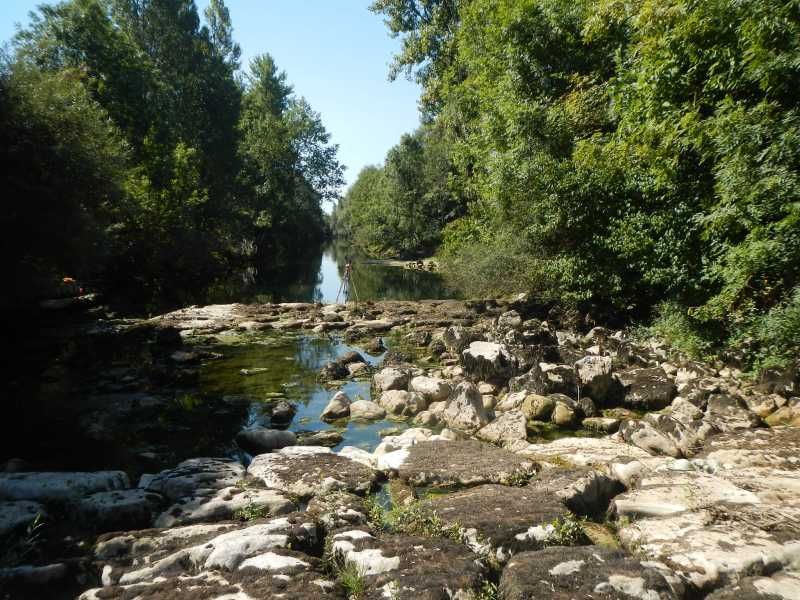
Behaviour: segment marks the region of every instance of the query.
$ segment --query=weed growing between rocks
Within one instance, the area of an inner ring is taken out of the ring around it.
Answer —
[[[514,487],[525,487],[535,475],[535,473],[529,471],[519,470],[515,471],[502,482],[503,484]]]
[[[364,571],[354,562],[343,561],[336,569],[336,574],[338,580],[347,592],[347,597],[351,600],[359,600],[363,596],[365,589]]]
[[[475,595],[476,600],[498,600],[499,596],[499,592],[498,585],[491,581],[485,580],[482,585],[476,596]]]
[[[546,545],[553,546],[571,546],[584,544],[589,541],[583,529],[584,518],[580,518],[570,514],[564,517],[560,517],[554,520],[550,524],[552,531],[546,541]]]
[[[376,496],[372,495],[366,498],[368,517],[371,525],[377,529],[394,533],[401,533],[426,537],[445,537],[458,542],[462,542],[462,527],[457,523],[445,524],[426,501],[416,501],[404,506],[393,506],[387,509],[382,506]]]
[[[234,512],[234,519],[245,521],[251,521],[263,518],[269,515],[269,508],[264,505],[258,505],[254,503],[249,499],[248,504]]]
[[[38,513],[33,520],[29,523],[24,532],[18,533],[12,533],[0,539],[0,568],[6,568],[15,567],[21,564],[35,553],[40,545],[44,531],[45,525],[42,515]]]

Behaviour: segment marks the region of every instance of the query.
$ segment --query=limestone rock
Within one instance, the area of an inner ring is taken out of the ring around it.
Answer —
[[[526,394],[522,406],[522,411],[529,420],[548,421],[555,407],[556,402],[554,398],[549,396],[544,396],[536,394]],[[525,392],[517,392],[517,394],[525,394]]]
[[[316,496],[309,501],[307,514],[322,524],[327,533],[344,527],[366,526],[368,521],[367,509],[363,498],[347,492],[333,492],[320,496]]]
[[[551,416],[551,422],[560,427],[572,427],[577,424],[578,416],[576,408],[576,403],[566,396],[556,395],[555,404]]]
[[[442,379],[432,377],[418,376],[410,380],[409,390],[420,394],[426,399],[428,403],[442,401],[447,399],[452,391],[449,383]]]
[[[332,421],[348,417],[350,414],[351,399],[343,392],[339,390],[331,399],[322,412],[320,418],[325,421]]]
[[[535,465],[532,461],[492,445],[475,440],[457,440],[455,441],[422,441],[406,449],[404,456],[397,469],[400,478],[416,486],[427,485],[437,487],[459,487],[484,483],[507,483],[517,477],[528,477],[535,472]]]
[[[576,598],[590,598],[598,600],[678,600],[683,596],[674,592],[662,573],[652,565],[626,556],[622,552],[595,546],[569,547],[558,546],[540,550],[521,553],[513,557],[504,570],[499,585],[501,597],[505,600],[527,600],[535,598],[546,598],[554,600],[572,600]]]
[[[155,475],[143,476],[140,482],[139,487],[149,491],[158,493],[172,501],[192,495],[199,489],[214,490],[233,486],[244,477],[245,469],[238,461],[216,458],[194,458],[182,462],[174,468],[165,470]]]
[[[386,367],[373,376],[373,382],[376,389],[380,392],[391,390],[407,390],[410,378],[409,374],[407,371],[392,367]]]
[[[35,520],[38,514],[43,519],[47,519],[47,513],[45,508],[41,503],[30,501],[20,500],[18,501],[0,501],[0,537],[4,537],[16,530],[24,530],[29,524]]]
[[[618,458],[633,459],[639,460],[649,458],[649,453],[637,447],[630,445],[619,439],[613,437],[597,438],[568,437],[559,439],[545,444],[529,444],[519,453],[536,460],[552,461],[583,466],[604,465]]]
[[[712,394],[708,399],[705,418],[722,432],[728,432],[755,428],[763,425],[761,419],[755,414],[749,411],[744,402],[738,397],[725,394]]]
[[[520,392],[510,393],[501,398],[495,407],[495,412],[503,412],[521,409],[527,396],[526,392],[522,391]]]
[[[567,517],[569,512],[561,501],[554,494],[538,491],[534,486],[520,487],[511,487],[499,485],[482,485],[441,496],[430,501],[430,507],[445,525],[458,525],[467,544],[472,550],[481,555],[489,554],[496,562],[503,563],[513,554],[529,549],[539,548],[546,544],[552,532],[546,528],[554,519]]]
[[[596,401],[602,403],[612,399],[615,381],[612,377],[612,358],[608,356],[588,356],[576,362],[574,366],[578,385],[581,387],[581,396],[587,395]]]
[[[438,599],[475,597],[482,584],[484,576],[483,569],[470,551],[465,546],[445,538],[428,538],[404,535],[383,535],[378,539],[362,529],[346,529],[332,536],[332,553],[346,563],[353,563],[363,575],[365,590],[364,597],[368,599],[392,598],[398,600],[418,600],[422,598]]]
[[[32,472],[0,473],[0,500],[27,500],[43,502],[74,500],[87,494],[125,489],[130,486],[127,475],[121,471],[101,471],[97,472]]]
[[[502,446],[508,442],[515,440],[524,440],[527,436],[525,415],[520,411],[509,411],[502,414],[496,419],[478,431],[476,435],[479,439]]]
[[[677,389],[672,381],[661,368],[639,368],[620,372],[618,375],[620,382],[624,388],[624,403],[631,408],[642,410],[659,410],[669,405],[677,394]]]
[[[678,458],[683,456],[683,454],[673,441],[661,432],[653,427],[648,422],[640,420],[624,421],[620,426],[620,432],[624,440],[654,455],[664,455]]]
[[[514,375],[516,367],[514,358],[504,345],[490,342],[476,341],[471,343],[461,354],[462,363],[466,373],[477,380],[506,380]]]
[[[589,417],[582,420],[581,425],[584,428],[592,431],[596,431],[609,434],[615,433],[619,429],[620,423],[619,419],[603,417]]]
[[[262,480],[267,487],[293,494],[301,498],[306,498],[334,491],[346,491],[364,494],[372,488],[376,480],[377,472],[353,460],[331,453],[328,448],[303,447],[287,447],[275,453],[257,455],[248,467],[248,475]]]
[[[317,446],[334,447],[343,441],[343,436],[340,432],[333,429],[318,431],[296,431],[297,445],[308,446]]]
[[[75,500],[70,503],[71,512],[75,520],[94,532],[104,532],[137,529],[150,527],[162,503],[162,497],[158,494],[140,489],[129,489],[94,493]]]
[[[478,340],[480,336],[474,331],[464,327],[456,325],[447,328],[443,335],[442,340],[448,352],[458,355],[472,342]]]
[[[472,383],[462,382],[455,388],[449,401],[441,416],[441,420],[450,428],[471,434],[489,423],[489,419],[483,404],[482,398],[476,387]]]
[[[366,400],[359,400],[354,402],[350,406],[350,418],[356,420],[375,420],[384,419],[386,412],[381,406],[374,402]]]
[[[563,394],[573,398],[577,397],[578,387],[574,369],[571,365],[539,362],[526,373],[511,380],[508,385],[512,391],[525,390],[540,395]]]
[[[272,516],[287,514],[297,510],[297,506],[287,495],[275,490],[264,489],[253,486],[245,487],[239,485],[215,490],[199,490],[194,494],[178,499],[175,503],[160,514],[155,521],[154,527],[172,527],[197,523],[206,523],[234,519],[237,512],[244,509],[260,509]]]
[[[378,403],[385,409],[387,413],[398,416],[413,416],[426,409],[428,404],[424,397],[420,394],[416,392],[410,392],[403,390],[390,390],[382,393],[379,399]]]

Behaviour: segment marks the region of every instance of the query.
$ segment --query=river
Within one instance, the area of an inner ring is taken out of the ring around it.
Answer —
[[[346,247],[332,243],[320,248],[319,252],[309,257],[304,256],[279,271],[253,277],[244,285],[224,286],[208,291],[208,303],[240,302],[247,303],[286,302],[311,302],[332,303],[344,300],[342,285],[348,251]],[[357,255],[351,255],[353,268],[351,285],[358,300],[411,300],[457,298],[459,293],[447,286],[440,274],[431,272],[392,266]]]

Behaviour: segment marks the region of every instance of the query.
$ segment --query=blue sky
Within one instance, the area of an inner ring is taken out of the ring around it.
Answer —
[[[390,38],[381,17],[368,11],[369,0],[226,0],[234,26],[234,35],[242,48],[243,66],[255,55],[266,52],[271,53],[280,68],[285,70],[298,95],[303,95],[320,114],[335,143],[340,144],[339,159],[347,166],[346,179],[350,185],[364,165],[381,163],[387,150],[399,141],[401,134],[415,129],[419,121],[417,106],[419,87],[403,78],[390,83],[387,79],[388,65],[399,41]],[[42,0],[0,0],[0,39],[6,43],[15,33],[15,23],[27,24],[29,11],[42,4]],[[201,13],[208,0],[195,0]]]

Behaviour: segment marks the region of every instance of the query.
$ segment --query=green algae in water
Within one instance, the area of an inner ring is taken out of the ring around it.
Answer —
[[[352,350],[358,351],[373,368],[381,364],[383,355],[372,356],[356,346],[349,345],[334,337],[294,336],[281,333],[269,335],[251,335],[249,344],[243,343],[243,336],[237,336],[234,345],[215,345],[214,350],[223,354],[224,358],[204,365],[200,372],[199,392],[203,398],[249,404],[248,415],[242,427],[255,425],[270,427],[269,406],[281,397],[292,403],[297,411],[289,427],[291,431],[338,429],[345,439],[334,450],[347,445],[354,446],[370,451],[381,441],[380,431],[391,425],[403,431],[409,424],[386,420],[368,422],[346,421],[327,423],[320,420],[320,414],[336,391],[343,391],[352,399],[358,398],[371,399],[371,383],[368,379],[350,380],[329,388],[317,381],[317,373],[327,363]],[[264,369],[249,375],[241,375],[241,369]]]

